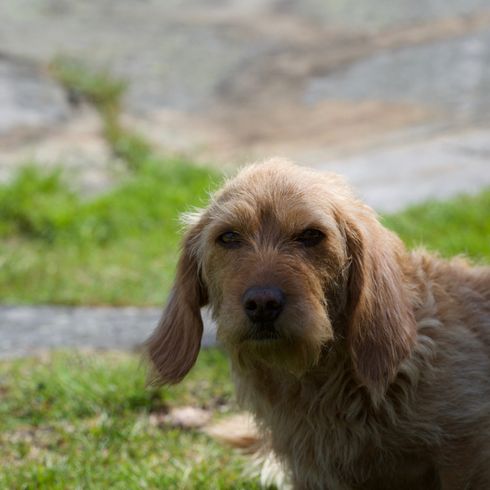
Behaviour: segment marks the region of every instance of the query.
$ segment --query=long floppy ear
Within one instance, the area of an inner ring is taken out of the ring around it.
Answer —
[[[370,211],[365,210],[357,223],[345,223],[344,228],[350,260],[348,283],[347,320],[347,340],[356,375],[363,384],[376,392],[383,392],[396,375],[401,362],[410,355],[416,332],[416,325],[406,280],[402,268],[403,246],[398,238],[382,226]]]
[[[166,384],[172,384],[181,381],[195,363],[199,352],[203,330],[203,323],[199,309],[207,303],[207,294],[200,279],[198,262],[193,251],[193,246],[198,237],[198,229],[196,224],[184,237],[181,254],[177,267],[176,278],[167,303],[158,326],[146,343],[147,353],[155,369],[155,375],[154,380]]]

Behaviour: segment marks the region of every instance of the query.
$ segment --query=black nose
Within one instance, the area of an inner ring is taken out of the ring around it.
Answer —
[[[243,297],[242,303],[246,313],[250,320],[254,323],[262,323],[275,321],[280,314],[285,304],[285,295],[281,289],[274,287],[250,287],[245,293]]]

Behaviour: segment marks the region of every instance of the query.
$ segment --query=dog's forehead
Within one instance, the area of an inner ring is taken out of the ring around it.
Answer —
[[[248,168],[226,184],[216,195],[212,206],[212,215],[225,223],[243,225],[248,228],[259,226],[265,222],[270,223],[274,222],[284,228],[290,229],[296,229],[316,223],[330,224],[333,205],[337,184],[333,180],[329,181],[324,175],[292,165],[263,164],[263,165]]]

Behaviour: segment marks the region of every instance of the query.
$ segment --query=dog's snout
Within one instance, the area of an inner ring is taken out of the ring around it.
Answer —
[[[243,306],[248,317],[252,322],[256,323],[269,322],[273,321],[279,316],[285,305],[285,297],[284,293],[281,289],[274,287],[250,287],[245,293],[243,297]]]

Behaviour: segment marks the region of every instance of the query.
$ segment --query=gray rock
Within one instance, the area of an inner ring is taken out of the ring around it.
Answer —
[[[52,126],[68,119],[71,111],[63,89],[34,64],[0,55],[0,138],[10,132],[17,129],[28,129],[33,130]]]
[[[394,51],[382,51],[352,64],[338,72],[310,79],[305,90],[304,99],[307,104],[316,104],[325,99],[337,99],[354,101],[377,100],[394,103],[416,104],[427,109],[435,120],[444,120],[452,125],[490,122],[490,29],[469,35],[421,45],[401,48]]]
[[[439,136],[428,141],[420,141],[393,148],[375,149],[353,157],[316,165],[320,169],[342,173],[355,188],[363,200],[380,212],[390,213],[402,210],[410,205],[433,199],[446,199],[457,194],[465,193],[472,194],[476,193],[486,186],[490,186],[490,129],[473,129]]]
[[[158,308],[108,308],[37,306],[0,306],[0,358],[12,358],[53,349],[74,348],[90,348],[115,350],[119,349],[128,350],[139,349],[157,325],[162,310]],[[204,348],[215,344],[215,329],[208,312],[203,311],[203,317],[206,324],[202,342]]]

